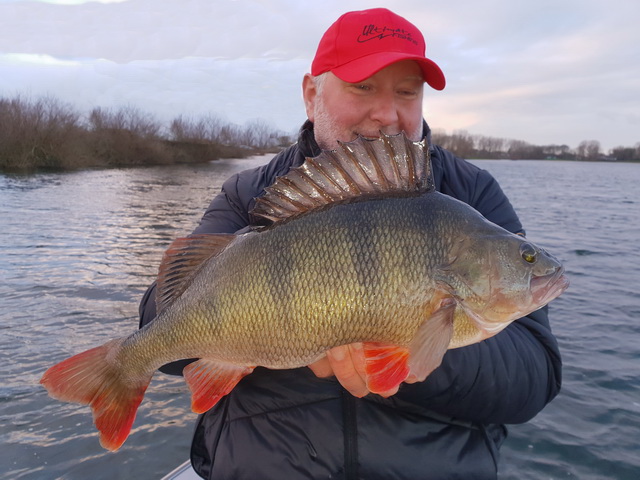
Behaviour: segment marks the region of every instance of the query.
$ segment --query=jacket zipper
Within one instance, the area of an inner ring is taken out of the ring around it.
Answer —
[[[356,398],[343,389],[342,394],[343,417],[344,433],[344,480],[358,480],[358,458],[357,429]]]

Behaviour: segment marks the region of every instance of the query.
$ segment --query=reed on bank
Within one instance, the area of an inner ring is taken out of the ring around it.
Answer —
[[[74,169],[93,167],[112,167],[186,163],[200,163],[221,158],[242,158],[255,154],[278,150],[280,145],[287,145],[292,138],[260,120],[254,120],[242,126],[226,123],[213,116],[197,119],[177,116],[167,127],[150,115],[130,106],[115,110],[95,108],[85,117],[70,106],[51,97],[32,99],[19,96],[11,99],[0,98],[0,170],[17,170],[47,168]]]

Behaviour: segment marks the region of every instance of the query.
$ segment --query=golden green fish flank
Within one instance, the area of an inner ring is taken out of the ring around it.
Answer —
[[[338,206],[300,218],[264,232],[239,237],[233,246],[205,264],[187,291],[147,329],[135,335],[136,350],[146,351],[155,364],[164,359],[209,356],[233,363],[288,368],[308,364],[333,346],[360,341],[378,341],[407,346],[420,323],[429,316],[434,283],[429,274],[430,269],[446,260],[446,237],[435,231],[437,215],[423,216],[416,207],[434,198],[429,194],[421,199],[394,198]],[[142,346],[143,337],[148,337],[149,347]]]

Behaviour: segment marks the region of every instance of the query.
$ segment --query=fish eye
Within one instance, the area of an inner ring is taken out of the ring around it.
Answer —
[[[530,264],[534,264],[537,260],[538,253],[536,249],[529,243],[523,243],[520,247],[520,253],[522,257],[526,262]]]

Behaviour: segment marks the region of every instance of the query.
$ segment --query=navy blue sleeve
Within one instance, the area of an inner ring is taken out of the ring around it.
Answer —
[[[516,320],[496,336],[476,344],[447,351],[441,366],[437,369],[421,384],[405,385],[399,394],[409,401],[417,402],[439,413],[478,423],[522,423],[532,418],[559,393],[561,382],[561,360],[557,341],[551,330],[548,315],[548,308],[544,307],[523,318]],[[515,233],[524,233],[522,226],[512,206],[496,181],[489,173],[446,153],[434,159],[434,163],[445,161],[454,163],[447,164],[446,173],[435,180],[442,192],[453,196],[468,203],[493,222]]]
[[[224,182],[221,192],[212,201],[193,233],[235,233],[249,225],[249,218],[247,202],[252,198],[250,194],[241,195],[245,192],[239,191],[249,178],[256,177],[261,169],[257,169],[244,171],[234,175]]]

